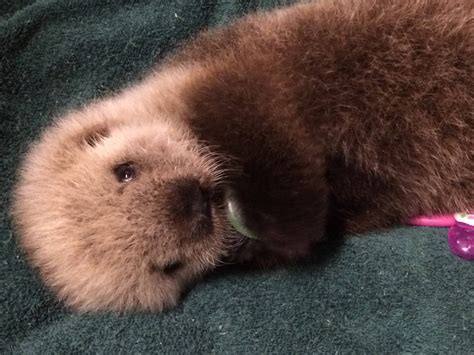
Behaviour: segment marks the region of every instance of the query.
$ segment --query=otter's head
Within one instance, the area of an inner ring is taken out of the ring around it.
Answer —
[[[13,213],[20,232],[20,243],[48,286],[69,306],[80,311],[109,310],[161,310],[175,305],[184,289],[207,270],[214,267],[226,254],[232,233],[226,220],[220,188],[220,171],[217,163],[182,127],[165,119],[111,116],[109,110],[97,105],[77,113],[70,114],[48,130],[26,157],[15,194]]]

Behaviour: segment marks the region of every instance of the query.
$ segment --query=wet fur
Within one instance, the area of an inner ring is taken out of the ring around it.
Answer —
[[[184,288],[221,262],[231,260],[266,266],[305,257],[317,242],[326,237],[326,226],[335,219],[342,220],[346,233],[357,233],[404,223],[411,215],[450,212],[472,209],[474,197],[474,86],[474,5],[470,0],[434,1],[394,1],[330,0],[249,16],[223,28],[206,32],[184,45],[141,82],[120,93],[65,116],[49,129],[26,157],[15,194],[14,215],[20,232],[20,241],[45,281],[67,305],[79,310],[160,310],[175,305]],[[190,217],[179,213],[183,197],[182,182],[193,179],[214,192],[212,228],[203,227]],[[222,207],[223,189],[231,189],[238,197],[250,228],[261,237],[261,241],[246,241],[231,230]],[[115,164],[132,160],[140,166],[138,178],[126,185],[116,182],[111,172]]]

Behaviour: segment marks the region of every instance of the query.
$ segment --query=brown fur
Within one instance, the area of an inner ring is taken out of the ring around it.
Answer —
[[[25,250],[48,284],[67,305],[79,310],[161,310],[176,304],[184,288],[208,270],[228,258],[265,265],[305,257],[313,244],[324,238],[328,221],[342,220],[348,233],[361,232],[405,222],[412,215],[466,210],[474,208],[474,152],[470,144],[474,138],[474,4],[471,0],[417,1],[328,0],[246,17],[227,27],[203,33],[174,54],[142,82],[116,95],[67,115],[47,131],[25,159],[15,196],[14,213]],[[244,241],[228,224],[222,204],[224,189],[231,189],[239,199],[249,227],[261,237],[261,241]],[[191,213],[195,182],[211,194],[212,219],[203,222]],[[137,168],[137,176],[128,183],[119,182],[113,177],[114,166],[131,160]]]

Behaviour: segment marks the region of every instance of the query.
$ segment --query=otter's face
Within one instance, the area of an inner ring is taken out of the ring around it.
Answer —
[[[14,215],[21,234],[21,243],[47,283],[67,305],[79,310],[161,310],[176,304],[184,288],[204,272],[214,266],[225,256],[232,233],[227,225],[220,188],[218,163],[199,147],[198,143],[182,129],[163,120],[152,119],[108,118],[96,112],[70,115],[48,131],[30,153],[25,161],[15,196]]]

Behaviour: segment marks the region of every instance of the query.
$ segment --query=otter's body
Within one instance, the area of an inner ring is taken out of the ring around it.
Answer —
[[[237,26],[205,35],[177,56],[187,64],[198,62],[208,72],[185,90],[189,112],[184,118],[198,137],[239,160],[244,172],[235,185],[247,207],[275,217],[283,239],[298,235],[314,221],[318,225],[327,200],[321,203],[326,193],[340,215],[327,217],[345,221],[347,232],[360,232],[406,222],[411,216],[468,210],[474,206],[474,150],[469,148],[474,138],[474,36],[472,20],[474,6],[457,2],[441,2],[397,3],[389,1],[365,2],[337,2],[333,7],[326,4],[303,6],[258,18],[245,19]]]
[[[348,234],[404,223],[412,215],[464,211],[474,208],[474,152],[470,147],[474,136],[474,6],[471,1],[386,1],[326,1],[250,16],[224,28],[206,32],[184,46],[141,83],[65,117],[45,135],[26,160],[18,189],[15,209],[23,244],[47,282],[65,301],[79,309],[161,309],[175,303],[183,287],[224,258],[262,264],[299,259],[308,254],[314,243],[324,238],[331,220],[342,221]],[[225,193],[232,190],[248,226],[261,240],[245,241],[233,231],[224,214]],[[82,255],[81,275],[69,279],[64,270],[80,269],[66,260],[56,261],[45,240],[54,240],[56,253],[61,250]],[[118,260],[128,260],[101,281],[108,290],[121,280],[122,293],[112,297],[93,281],[98,270],[112,269]],[[91,175],[97,186],[90,188],[79,174],[86,162],[98,161]],[[56,180],[37,181],[36,175],[47,167],[57,172]],[[124,164],[131,172],[115,186],[111,172],[123,171]],[[124,268],[140,287],[134,288],[116,273]],[[33,204],[47,200],[49,213],[35,210]],[[205,223],[193,215],[208,209],[207,197],[211,206]],[[94,229],[86,223],[94,219]]]

